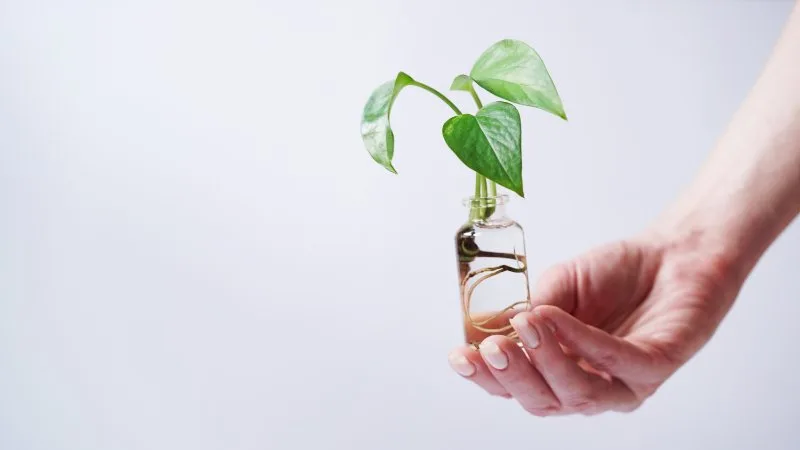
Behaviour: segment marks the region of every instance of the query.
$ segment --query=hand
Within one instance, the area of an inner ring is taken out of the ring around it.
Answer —
[[[653,236],[608,245],[546,271],[532,293],[532,310],[515,315],[511,322],[521,338],[524,349],[505,336],[491,336],[481,343],[479,352],[465,345],[450,354],[450,363],[456,371],[492,394],[516,399],[526,411],[537,416],[578,413],[595,414],[609,410],[626,412],[634,410],[709,339],[731,305],[741,285],[725,258],[703,249],[699,239],[666,240]]]

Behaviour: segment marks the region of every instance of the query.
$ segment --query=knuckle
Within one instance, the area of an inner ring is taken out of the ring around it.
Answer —
[[[639,394],[641,398],[647,398],[653,395],[659,388],[661,384],[660,382],[656,383],[646,383],[642,384],[641,391]]]
[[[606,352],[601,354],[593,361],[593,365],[598,369],[602,371],[609,372],[616,368],[619,363],[619,358],[614,353]]]
[[[574,411],[578,412],[585,413],[596,410],[597,406],[596,402],[589,400],[585,400],[583,401],[576,401],[569,403],[569,408]]]
[[[567,399],[563,404],[570,410],[578,412],[590,411],[596,409],[598,405],[598,403],[592,392],[586,392],[577,394]]]
[[[615,410],[616,411],[622,413],[629,413],[634,411],[638,409],[644,403],[641,401],[636,401],[638,402],[634,402],[618,406]]]
[[[556,405],[544,405],[546,406],[538,405],[523,405],[523,409],[530,414],[539,417],[544,417],[552,415],[560,411],[560,407]]]

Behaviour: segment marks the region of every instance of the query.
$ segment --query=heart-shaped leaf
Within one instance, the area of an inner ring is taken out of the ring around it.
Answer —
[[[464,114],[453,117],[444,124],[442,132],[446,143],[461,161],[471,169],[524,197],[522,176],[520,115],[515,106],[505,102],[495,102],[481,108],[476,115]]]
[[[468,75],[461,74],[456,77],[453,81],[451,85],[450,90],[457,90],[471,92],[473,88],[472,87],[472,80]]]
[[[390,115],[392,106],[398,94],[404,87],[414,83],[413,79],[401,71],[395,79],[380,86],[372,93],[364,107],[361,124],[361,136],[367,150],[375,161],[393,173],[397,173],[392,164],[394,148],[394,135],[390,126]]]
[[[566,120],[566,115],[559,95],[553,82],[541,58],[535,50],[523,42],[516,40],[507,39],[494,44],[481,55],[474,65],[469,76],[480,86],[496,96],[518,104],[535,107],[547,111]]]

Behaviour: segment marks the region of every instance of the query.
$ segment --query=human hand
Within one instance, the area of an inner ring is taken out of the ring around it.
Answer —
[[[540,278],[533,292],[531,310],[516,315],[511,322],[521,338],[524,349],[505,336],[490,336],[481,343],[479,352],[467,345],[450,353],[450,363],[457,372],[492,394],[516,399],[526,411],[537,416],[579,413],[589,415],[611,410],[625,412],[634,410],[709,339],[736,297],[743,280],[734,274],[733,267],[725,257],[704,247],[695,236],[675,241],[653,235],[607,245],[551,269]]]
[[[464,346],[451,353],[450,363],[460,373],[493,394],[516,398],[526,410],[536,415],[580,413],[593,414],[609,410],[626,411],[634,410],[709,339],[736,297],[744,279],[770,245],[800,213],[800,89],[800,66],[796,62],[800,47],[800,5],[798,1],[765,68],[695,180],[655,222],[650,233],[635,239],[606,246],[546,272],[533,292],[532,309],[511,319],[526,348],[522,349],[506,337],[492,336],[482,341],[480,353]]]

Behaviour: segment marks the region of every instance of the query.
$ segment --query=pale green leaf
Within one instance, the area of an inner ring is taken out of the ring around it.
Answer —
[[[391,129],[390,122],[391,108],[398,94],[404,87],[414,83],[413,79],[401,71],[394,80],[385,83],[377,88],[370,96],[363,110],[361,125],[361,136],[367,150],[375,161],[393,173],[397,173],[392,164],[394,149],[394,135]]]
[[[468,75],[461,74],[456,77],[453,81],[451,85],[450,90],[457,90],[471,92],[473,88],[472,87],[472,80]]]
[[[566,119],[566,115],[562,102],[550,75],[538,53],[522,41],[507,39],[494,44],[481,55],[474,65],[469,76],[480,86],[495,95],[511,102],[541,109]]]

